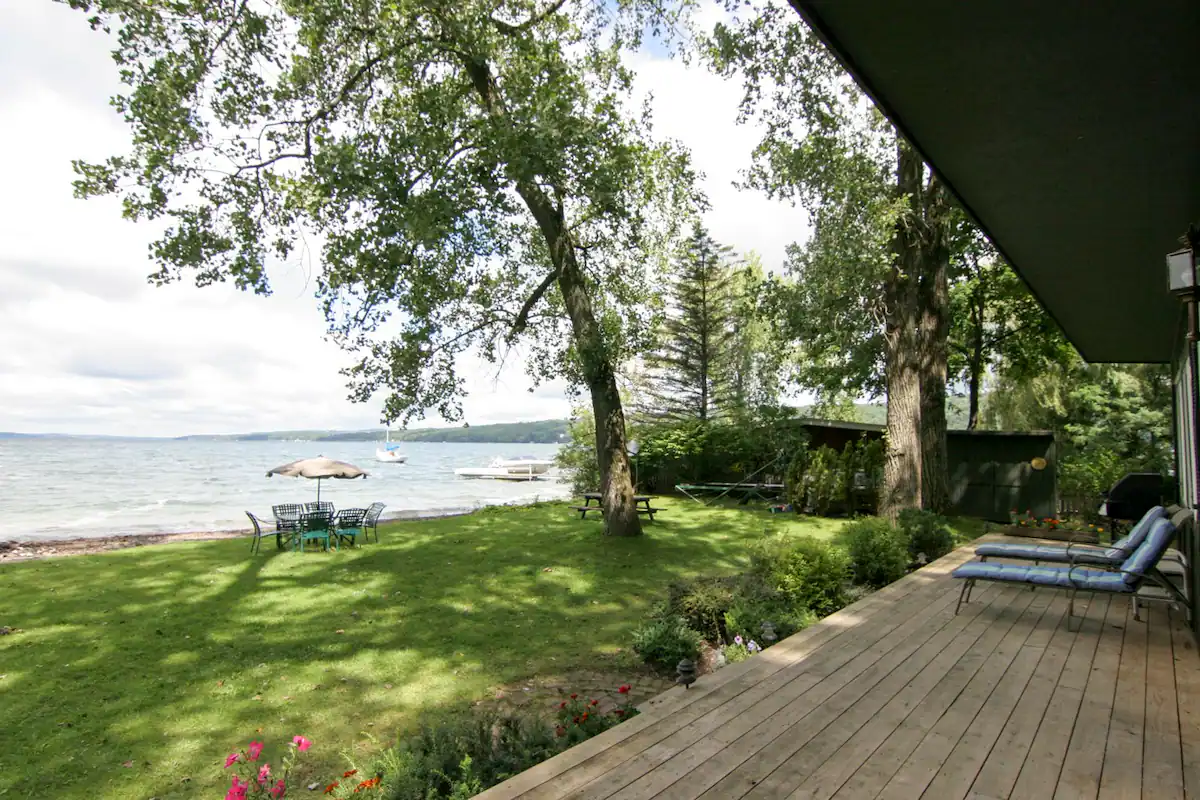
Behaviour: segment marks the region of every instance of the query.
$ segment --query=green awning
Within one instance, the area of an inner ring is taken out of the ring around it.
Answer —
[[[1170,360],[1176,346],[1181,306],[1166,290],[1165,254],[1176,248],[1189,223],[1200,221],[1200,1],[1154,0],[1141,3],[1017,3],[994,0],[790,0],[949,185],[1087,359],[1096,362],[1150,362]]]

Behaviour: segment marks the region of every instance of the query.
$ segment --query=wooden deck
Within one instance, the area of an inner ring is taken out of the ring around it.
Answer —
[[[1127,598],[1096,597],[1089,603],[1079,632],[1067,630],[1065,593],[978,584],[970,604],[954,615],[960,584],[947,576],[972,553],[965,547],[740,664],[702,678],[689,690],[673,689],[645,703],[641,715],[487,791],[479,798],[683,799],[768,798],[1076,798],[1089,797],[1200,798],[1200,656],[1182,614],[1153,604],[1135,621]]]

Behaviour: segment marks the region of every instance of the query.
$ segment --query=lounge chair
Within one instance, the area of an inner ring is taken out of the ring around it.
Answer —
[[[1160,505],[1149,510],[1127,535],[1107,547],[1074,544],[1066,545],[1037,545],[1021,543],[987,543],[976,547],[975,554],[982,561],[992,558],[996,558],[1065,564],[1082,564],[1118,567],[1145,540],[1156,520],[1166,516],[1166,511]]]
[[[970,562],[955,569],[951,576],[965,581],[956,608],[956,615],[964,602],[969,602],[971,591],[976,581],[980,580],[1028,585],[1033,588],[1042,587],[1069,589],[1069,606],[1068,629],[1074,613],[1074,599],[1079,591],[1098,593],[1134,595],[1143,584],[1152,583],[1163,588],[1178,602],[1187,607],[1186,597],[1158,570],[1157,565],[1175,536],[1177,528],[1170,520],[1159,518],[1153,522],[1148,536],[1117,568],[1107,569],[1102,567],[1073,564],[1069,566],[1047,566],[977,561]]]

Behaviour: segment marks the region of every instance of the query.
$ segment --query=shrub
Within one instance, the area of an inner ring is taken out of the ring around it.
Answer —
[[[843,552],[827,543],[808,536],[791,537],[776,535],[763,539],[752,547],[750,570],[751,575],[776,592],[797,612],[806,609],[820,617],[832,613],[845,605],[845,585],[849,578],[849,565]]]
[[[825,445],[811,452],[806,469],[807,504],[814,514],[823,516],[828,515],[836,504],[840,504],[844,496],[842,465],[839,452]]]
[[[683,618],[691,629],[699,632],[704,638],[713,643],[726,640],[725,621],[726,612],[734,604],[737,578],[719,577],[702,577],[691,580],[672,583],[668,591],[668,604],[669,614]]]
[[[728,637],[740,636],[757,640],[764,646],[769,646],[771,642],[763,639],[763,623],[771,622],[775,629],[778,641],[807,627],[816,620],[816,616],[805,607],[794,605],[779,593],[753,579],[748,579],[732,605],[725,615],[725,625]]]
[[[464,800],[553,756],[566,747],[565,740],[541,719],[508,715],[495,711],[475,711],[469,712],[442,712],[426,716],[415,732],[379,755],[368,769],[350,770],[327,788],[334,797],[358,797],[364,774],[377,776],[380,793],[367,795],[400,800]]]
[[[680,617],[673,616],[665,618],[651,620],[633,633],[633,649],[647,663],[665,672],[673,672],[681,659],[695,660],[698,656],[702,642],[701,634],[688,626],[687,621]]]
[[[934,512],[915,509],[904,509],[898,517],[899,528],[908,540],[910,558],[917,561],[919,554],[924,554],[927,561],[932,561],[950,552],[954,546],[954,534],[946,518]]]
[[[843,531],[849,542],[849,549],[856,583],[878,588],[897,580],[905,575],[910,561],[907,537],[886,520],[879,518],[866,518],[848,524]]]
[[[593,698],[585,698],[573,693],[569,699],[562,702],[557,712],[558,723],[555,727],[555,734],[562,739],[565,747],[570,747],[602,732],[636,715],[638,711],[629,700],[630,685],[623,685],[617,689],[623,700],[619,706],[606,712],[599,711],[600,701]]]

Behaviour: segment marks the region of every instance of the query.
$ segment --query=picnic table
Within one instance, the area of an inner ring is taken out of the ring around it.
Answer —
[[[588,492],[583,494],[584,502],[583,506],[575,506],[571,508],[580,512],[580,518],[584,519],[589,511],[594,512],[602,512],[602,494],[598,492]],[[651,507],[650,503],[651,497],[647,495],[634,495],[635,508],[639,514],[647,514],[652,522],[655,514],[659,513],[662,509]]]

